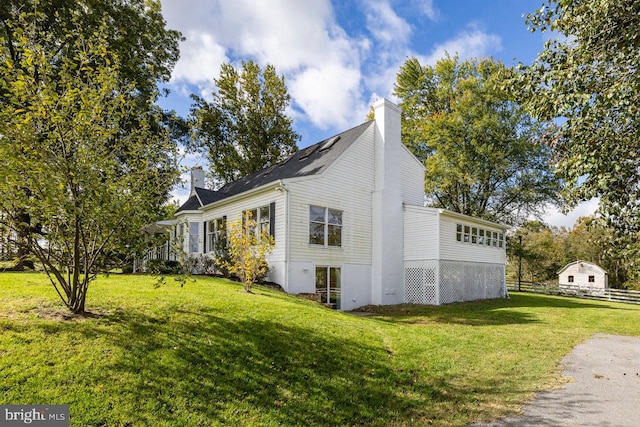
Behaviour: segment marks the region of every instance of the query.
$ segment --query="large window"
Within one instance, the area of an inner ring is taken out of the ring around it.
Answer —
[[[320,267],[316,267],[316,292],[320,297],[322,303],[330,305],[332,308],[339,309],[341,308],[341,269],[338,267],[329,267],[324,266]]]
[[[214,251],[219,244],[227,239],[226,230],[226,217],[221,217],[208,222],[207,237],[207,251]]]
[[[309,215],[309,243],[313,245],[318,245],[328,247],[341,247],[342,243],[342,211],[318,206],[310,206]]]
[[[199,222],[190,222],[188,226],[189,230],[189,254],[197,253],[199,249],[198,243],[199,229]]]
[[[504,246],[504,237],[503,233],[488,230],[481,228],[460,224],[456,224],[456,241],[464,243],[468,243],[481,246],[485,246],[503,248]]]
[[[263,206],[258,209],[258,214],[256,218],[257,226],[259,235],[264,232],[268,234],[270,229],[270,213],[269,206]]]
[[[246,218],[248,213],[256,223],[256,227],[252,230],[256,235],[257,238],[263,232],[265,232],[272,237],[275,237],[274,231],[275,223],[275,202],[272,202],[271,204],[248,210],[243,212],[243,218]]]

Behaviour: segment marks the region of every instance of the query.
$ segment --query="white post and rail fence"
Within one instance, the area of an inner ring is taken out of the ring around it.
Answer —
[[[578,286],[553,284],[527,281],[506,281],[508,291],[531,292],[574,297],[597,300],[635,304],[640,304],[640,291],[636,290],[631,290],[607,288],[587,288]]]

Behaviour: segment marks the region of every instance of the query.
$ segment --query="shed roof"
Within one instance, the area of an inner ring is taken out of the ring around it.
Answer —
[[[371,120],[360,125],[321,141],[293,154],[286,159],[269,167],[248,175],[237,180],[226,184],[217,191],[195,187],[195,193],[176,211],[196,210],[200,208],[227,198],[268,184],[283,179],[311,176],[324,172],[339,156],[368,129],[372,122]]]

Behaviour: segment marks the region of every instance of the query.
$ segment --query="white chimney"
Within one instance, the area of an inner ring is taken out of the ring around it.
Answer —
[[[401,112],[398,106],[385,99],[380,99],[373,104],[376,129],[375,136],[375,158],[374,189],[372,200],[372,285],[371,303],[376,304],[401,304],[403,295],[403,236],[404,218],[402,188],[402,171]]]
[[[191,169],[191,182],[190,197],[195,193],[195,188],[205,188],[205,173],[201,166],[196,166]]]

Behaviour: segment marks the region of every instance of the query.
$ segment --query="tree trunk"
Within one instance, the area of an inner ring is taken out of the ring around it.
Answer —
[[[75,314],[81,314],[85,313],[85,305],[87,286],[81,286],[75,293],[69,296],[68,306],[71,311]]]
[[[30,252],[30,224],[31,220],[30,215],[26,212],[23,211],[18,214],[18,224],[19,226],[17,232],[17,259],[13,269],[15,271],[24,271],[25,267],[34,269],[33,261],[28,259]]]

